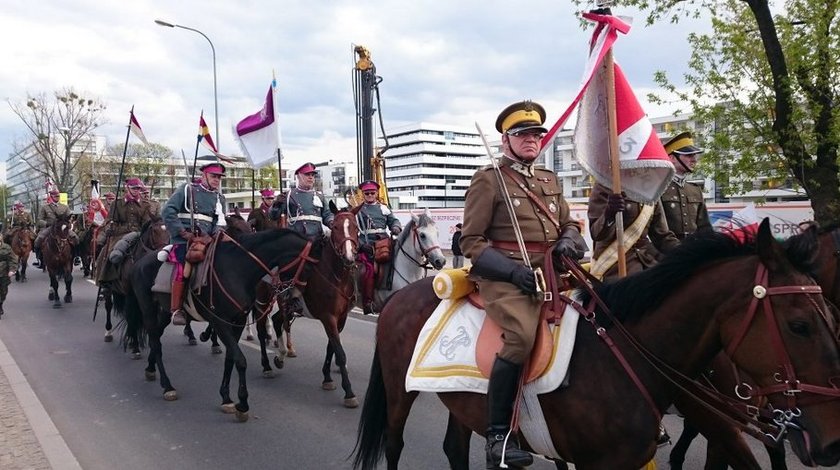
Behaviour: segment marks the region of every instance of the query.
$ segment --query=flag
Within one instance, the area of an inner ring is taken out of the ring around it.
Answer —
[[[133,134],[145,145],[150,145],[146,138],[138,121],[133,113],[133,108],[130,112],[130,129]]]
[[[746,243],[755,240],[762,219],[757,215],[755,204],[750,201],[744,208],[728,217],[720,218],[714,223],[713,227],[716,231],[724,233],[742,243]]]
[[[243,154],[255,168],[259,168],[275,161],[279,144],[279,127],[275,111],[274,98],[274,93],[276,86],[276,80],[273,80],[268,90],[264,105],[260,111],[244,118],[234,127],[233,132]]]
[[[543,143],[548,143],[556,132],[568,118],[574,108],[580,104],[574,138],[576,155],[582,166],[600,183],[618,192],[623,190],[630,199],[644,203],[652,203],[659,199],[673,177],[674,169],[653,127],[641,107],[620,67],[614,63],[615,87],[615,106],[616,110],[621,188],[612,188],[607,109],[603,105],[606,101],[606,91],[604,74],[596,74],[605,56],[616,40],[618,31],[625,34],[630,30],[630,22],[615,16],[585,13],[584,18],[597,23],[590,45],[590,54],[577,97],[545,137]]]
[[[219,153],[214,143],[210,134],[209,128],[204,119],[202,114],[200,118],[198,139],[219,159],[227,163],[232,163],[235,161],[230,158]]]

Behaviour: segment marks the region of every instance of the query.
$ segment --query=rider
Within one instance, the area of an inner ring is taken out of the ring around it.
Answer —
[[[11,217],[11,221],[8,225],[7,232],[5,238],[6,243],[10,243],[15,233],[20,230],[33,227],[32,215],[26,211],[24,205],[21,201],[17,200],[13,206],[13,212]]]
[[[160,217],[161,207],[160,203],[156,200],[151,198],[151,190],[148,186],[144,186],[141,192],[142,197],[144,201],[148,202],[150,209],[150,213],[153,218]]]
[[[262,202],[260,206],[249,213],[247,221],[254,231],[259,232],[276,226],[269,218],[269,212],[275,196],[274,190],[270,188],[265,188],[260,191]]]
[[[664,144],[665,148],[676,170],[673,179],[661,197],[665,216],[669,229],[681,240],[692,233],[703,230],[711,230],[711,225],[701,185],[686,181],[687,177],[694,171],[698,157],[704,151],[694,145],[691,133],[683,132],[674,137]]]
[[[393,214],[387,205],[378,201],[379,184],[371,180],[360,183],[359,188],[364,194],[364,202],[357,209],[356,215],[360,231],[360,259],[365,267],[363,278],[362,294],[364,315],[373,313],[372,306],[374,298],[375,283],[374,274],[374,245],[376,241],[389,238],[388,229],[392,235],[398,235],[402,229],[400,222]]]
[[[142,190],[145,186],[139,178],[132,177],[125,180],[125,194],[123,199],[114,201],[110,208],[106,221],[106,230],[107,242],[98,257],[96,265],[97,269],[96,281],[100,283],[116,280],[119,276],[119,266],[109,262],[109,256],[115,245],[124,235],[133,232],[139,232],[145,223],[149,222],[151,218],[150,206],[147,201],[142,199]]]
[[[111,207],[114,202],[116,198],[116,194],[113,192],[108,192],[104,194],[105,199],[104,206],[107,211],[111,211]]]
[[[172,325],[186,325],[186,317],[182,308],[186,281],[183,272],[188,243],[197,235],[213,235],[219,227],[225,227],[224,209],[226,205],[225,197],[220,192],[221,182],[226,170],[222,163],[212,162],[199,167],[202,174],[201,182],[184,184],[178,187],[162,208],[162,217],[170,236],[170,241],[174,246],[170,259],[177,261],[175,280],[172,285],[171,301]]]
[[[513,407],[522,370],[534,344],[543,298],[538,293],[534,270],[525,265],[517,243],[517,231],[521,232],[533,268],[543,267],[545,250],[553,247],[553,253],[581,259],[586,249],[578,223],[572,219],[555,173],[533,163],[540,153],[541,137],[547,132],[543,125],[546,115],[543,107],[531,100],[511,104],[501,112],[496,121],[496,128],[501,134],[503,156],[499,160],[499,171],[491,165],[478,170],[473,176],[466,194],[462,232],[460,244],[466,257],[472,260],[471,273],[479,277],[478,286],[486,307],[486,313],[503,329],[503,345],[494,362],[488,386],[488,420],[486,454],[487,468],[499,468],[503,460],[514,469],[532,464],[531,454],[519,449],[515,436],[510,436]],[[508,212],[508,202],[515,213],[519,225],[512,224]],[[531,190],[524,193],[519,189],[520,183]],[[499,183],[500,178],[506,183],[503,187]]]
[[[70,210],[68,206],[59,202],[60,192],[57,188],[53,187],[49,190],[46,202],[39,208],[38,220],[37,224],[39,231],[34,243],[34,250],[36,254],[37,261],[33,265],[41,268],[41,245],[44,239],[55,222],[60,217],[65,217],[69,222]],[[75,247],[78,243],[78,238],[75,232],[70,229],[68,236],[70,243]]]
[[[3,308],[3,304],[6,298],[8,291],[8,287],[11,282],[10,278],[18,268],[18,257],[13,251],[10,245],[0,240],[0,318],[4,313]]]

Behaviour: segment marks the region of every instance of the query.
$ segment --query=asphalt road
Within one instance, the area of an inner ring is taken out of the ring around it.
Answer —
[[[244,424],[221,412],[219,389],[224,355],[212,355],[208,345],[189,346],[179,330],[171,327],[164,337],[164,359],[171,379],[179,394],[179,401],[164,402],[159,384],[144,380],[145,361],[132,361],[117,342],[103,343],[104,311],[101,305],[96,323],[91,321],[96,288],[76,273],[73,303],[54,310],[47,298],[47,277],[35,268],[29,270],[30,281],[25,284],[12,283],[0,327],[0,335],[83,469],[138,469],[159,468],[184,469],[275,468],[349,469],[360,409],[343,408],[341,391],[322,391],[320,369],[327,340],[319,322],[303,319],[296,321],[293,331],[299,357],[286,360],[286,367],[272,379],[263,379],[254,343],[242,341],[249,365],[247,373],[251,410],[250,420]],[[416,401],[407,425],[401,469],[442,469],[448,466],[441,447],[448,412],[433,395],[423,395]],[[354,392],[362,400],[366,389],[373,349],[374,321],[353,315],[341,338],[347,351]],[[483,438],[473,436],[471,468],[484,468]],[[692,448],[685,468],[702,468],[704,444],[700,438]],[[665,424],[675,439],[681,429],[681,419],[666,415]],[[657,468],[668,468],[666,446],[657,453]],[[539,459],[531,469],[553,469],[554,465]],[[769,467],[763,451],[756,454]],[[803,468],[791,460],[790,468]],[[231,383],[235,391],[236,372]]]

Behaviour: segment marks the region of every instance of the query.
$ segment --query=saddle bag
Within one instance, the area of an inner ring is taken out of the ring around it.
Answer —
[[[391,238],[384,238],[374,242],[374,258],[375,262],[382,264],[389,262],[391,259]]]
[[[194,237],[189,244],[185,258],[186,261],[192,264],[197,264],[201,262],[205,259],[208,245],[212,242],[212,237],[205,235],[203,236]]]

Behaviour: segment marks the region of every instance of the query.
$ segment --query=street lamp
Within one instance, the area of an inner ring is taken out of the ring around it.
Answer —
[[[62,132],[65,140],[65,159],[63,168],[71,168],[70,162],[71,154],[71,148],[70,137],[71,129],[68,127],[59,127],[58,130]],[[71,175],[62,173],[61,180],[66,187],[67,199],[68,204],[72,209],[73,205],[71,199],[71,190],[73,186],[72,184]]]
[[[173,28],[180,28],[198,33],[206,39],[210,45],[212,53],[213,65],[214,93],[214,106],[216,147],[219,148],[219,131],[218,104],[217,85],[216,62],[216,55],[214,45],[208,36],[199,30],[189,27],[177,24],[170,23],[159,19],[154,20],[154,22],[161,26]]]

